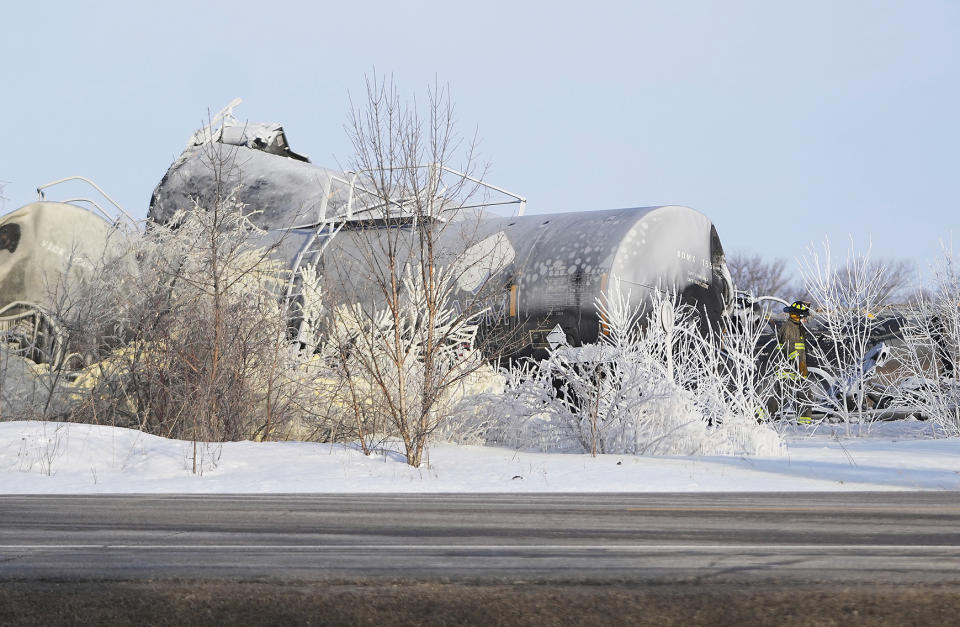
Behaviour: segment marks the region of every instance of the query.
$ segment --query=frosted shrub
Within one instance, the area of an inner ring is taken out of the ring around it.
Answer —
[[[136,427],[154,434],[201,442],[284,437],[287,427],[309,409],[314,374],[301,366],[310,361],[288,339],[288,315],[279,296],[286,275],[284,266],[269,256],[270,250],[253,244],[260,233],[230,196],[211,209],[195,208],[177,215],[172,225],[155,225],[133,244],[132,254],[141,260],[138,276],[132,277],[121,301],[122,335],[127,342],[77,377],[84,382],[74,419]]]
[[[701,455],[780,454],[783,449],[781,437],[767,424],[758,424],[757,409],[762,403],[761,392],[754,383],[753,357],[749,341],[739,341],[725,351],[700,335],[693,310],[684,306],[669,306],[672,301],[662,296],[653,295],[646,326],[640,325],[642,310],[630,307],[628,298],[615,289],[608,303],[597,303],[606,329],[597,344],[574,348],[562,345],[544,361],[518,363],[508,370],[506,398],[490,406],[486,420],[478,424],[490,441],[517,447],[574,452],[674,455]],[[500,421],[493,417],[495,411],[504,415]]]
[[[485,434],[488,428],[490,404],[498,406],[503,402],[507,379],[505,373],[488,364],[484,363],[475,370],[467,374],[451,391],[451,400],[447,417],[439,424],[433,434],[434,440],[458,444],[475,445],[482,445],[486,443]]]
[[[915,302],[916,315],[910,317],[904,328],[905,349],[898,356],[912,375],[897,386],[900,398],[895,401],[897,405],[913,408],[936,424],[942,433],[950,437],[960,436],[960,383],[956,374],[960,368],[960,275],[952,249],[945,246],[940,261],[934,269],[936,295],[928,299],[920,295]]]
[[[65,415],[69,410],[70,390],[65,377],[57,377],[48,364],[37,364],[24,356],[18,346],[3,342],[0,346],[0,420],[42,420]]]
[[[689,369],[686,379],[696,392],[698,407],[709,424],[718,425],[718,436],[724,440],[716,445],[720,454],[765,454],[774,455],[783,453],[783,441],[775,432],[783,426],[766,413],[766,402],[777,394],[790,394],[794,391],[782,385],[777,386],[778,363],[774,360],[766,361],[758,358],[763,342],[772,341],[765,333],[768,325],[766,316],[752,316],[737,320],[723,319],[719,326],[704,336],[693,333],[687,335],[694,340],[692,348],[694,357],[687,362]],[[779,398],[781,405],[787,399]]]
[[[882,262],[871,262],[869,247],[865,253],[858,253],[851,242],[845,262],[839,265],[834,262],[829,242],[825,240],[820,253],[812,246],[803,262],[801,272],[806,289],[815,304],[814,322],[818,325],[816,340],[808,343],[807,352],[818,365],[809,371],[818,378],[824,392],[819,399],[823,410],[844,423],[849,434],[850,423],[862,423],[872,419],[873,403],[866,392],[876,375],[876,369],[864,366],[875,343],[873,336],[880,323],[880,315],[887,307],[885,301],[890,292],[887,276],[887,265]]]
[[[479,379],[484,364],[475,344],[477,329],[475,318],[461,314],[453,306],[454,275],[448,268],[436,267],[425,282],[423,275],[408,269],[403,275],[397,298],[383,307],[368,308],[358,303],[338,306],[332,313],[324,351],[335,365],[336,376],[341,383],[331,400],[347,421],[352,419],[362,447],[366,453],[389,437],[402,439],[408,463],[418,467],[425,444],[452,414],[457,404],[474,388],[485,387]]]

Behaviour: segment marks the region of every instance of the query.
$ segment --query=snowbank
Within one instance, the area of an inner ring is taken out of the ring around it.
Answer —
[[[126,429],[89,425],[18,421],[0,423],[0,494],[184,493],[511,492],[653,492],[903,490],[960,490],[960,438],[934,439],[928,423],[908,421],[875,425],[870,436],[846,440],[822,428],[813,434],[789,432],[787,457],[640,457],[636,456],[528,453],[495,447],[436,445],[429,448],[429,461],[418,470],[406,465],[399,454],[367,456],[347,446],[294,442],[241,442],[198,446],[204,474],[192,475],[193,443],[166,439]]]

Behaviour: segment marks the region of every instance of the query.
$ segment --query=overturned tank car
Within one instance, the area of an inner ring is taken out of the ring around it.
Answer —
[[[18,345],[20,352],[36,363],[58,364],[69,355],[64,324],[69,324],[73,302],[116,239],[120,237],[115,224],[106,218],[77,204],[40,200],[0,217],[0,329],[8,345]]]
[[[436,229],[438,265],[470,265],[457,276],[461,300],[483,298],[481,332],[494,341],[484,343],[490,355],[541,355],[552,344],[565,342],[574,346],[597,341],[602,325],[596,302],[616,284],[636,304],[646,303],[654,290],[674,292],[709,318],[718,318],[730,309],[733,293],[720,239],[710,220],[698,211],[680,205],[532,215],[524,215],[524,198],[476,180],[506,199],[471,206],[441,217],[442,226]],[[369,264],[360,263],[378,230],[412,242],[416,237],[416,215],[383,220],[383,202],[371,202],[364,175],[319,168],[291,149],[281,126],[274,124],[241,124],[227,120],[219,130],[198,132],[159,183],[152,196],[148,219],[161,223],[169,222],[178,210],[212,206],[223,201],[224,190],[248,212],[250,220],[266,232],[262,241],[293,271],[286,297],[296,299],[300,269],[307,263],[316,267],[329,283],[346,288],[357,298],[376,307],[376,290],[369,284]],[[493,205],[514,204],[518,215],[504,216],[490,210]],[[392,209],[403,206],[403,199],[388,199]]]

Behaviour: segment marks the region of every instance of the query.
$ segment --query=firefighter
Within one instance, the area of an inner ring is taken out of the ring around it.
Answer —
[[[951,333],[943,319],[940,315],[934,315],[930,321],[930,334],[934,345],[934,349],[939,367],[940,378],[945,379],[950,379],[954,378],[954,356],[957,352],[951,351]]]
[[[792,389],[796,391],[797,413],[797,423],[811,425],[811,404],[807,390],[806,379],[808,375],[806,359],[806,331],[804,323],[810,314],[810,305],[802,301],[796,301],[782,310],[790,315],[778,333],[778,353],[782,355],[784,360],[778,374],[775,396],[768,405],[768,415],[773,416],[779,406],[779,399],[785,396],[786,391]]]

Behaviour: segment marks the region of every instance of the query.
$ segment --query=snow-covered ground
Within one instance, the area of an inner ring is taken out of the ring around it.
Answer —
[[[429,450],[429,461],[418,470],[407,466],[399,454],[378,454],[368,457],[349,446],[294,442],[268,443],[242,442],[199,446],[197,455],[205,461],[202,475],[192,475],[193,444],[114,427],[21,421],[0,423],[0,494],[175,493],[410,492],[578,492],[930,490],[960,490],[960,439],[934,438],[929,423],[910,421],[876,424],[856,438],[822,427],[813,433],[798,431],[787,433],[787,457],[650,457],[529,453],[493,447],[434,444]]]

